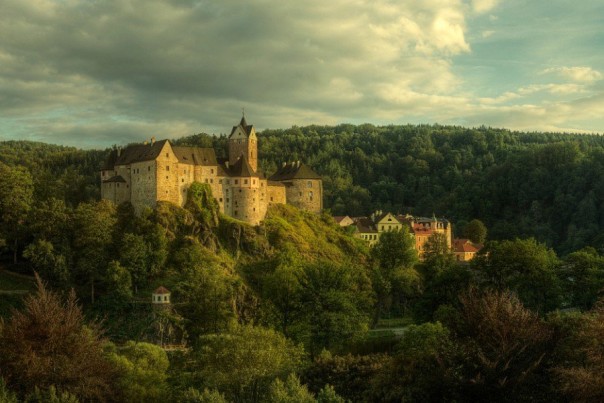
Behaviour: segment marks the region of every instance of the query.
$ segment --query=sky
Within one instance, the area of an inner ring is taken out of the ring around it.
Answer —
[[[0,0],[0,140],[28,140],[90,148],[101,148],[158,138],[176,138],[197,133],[228,134],[245,109],[246,120],[260,130],[297,126],[371,123],[377,125],[435,123],[474,127],[482,125],[525,131],[604,133],[604,1],[596,0],[333,0]]]

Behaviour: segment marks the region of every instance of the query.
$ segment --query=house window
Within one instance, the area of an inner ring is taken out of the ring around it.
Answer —
[[[226,198],[226,202],[229,203],[230,199],[228,198]]]
[[[169,171],[170,170],[170,166],[168,166],[170,165],[166,166],[166,171]]]
[[[223,202],[223,198],[219,198],[219,201],[222,202]]]
[[[211,169],[211,174],[214,174],[214,169]]]
[[[302,196],[302,192],[299,192],[299,196]]]
[[[214,184],[213,183],[213,179],[210,179],[210,183]]]
[[[166,179],[169,179],[169,176],[166,176]]]
[[[307,186],[308,188],[312,188],[312,181],[307,181]]]
[[[208,183],[208,179],[206,177],[205,181],[206,185]]]
[[[254,184],[255,186],[256,182],[255,180],[254,180],[252,180],[252,184]]]
[[[166,153],[166,158],[169,158],[169,153]]]
[[[164,301],[168,301],[168,296],[164,296]]]
[[[184,183],[184,178],[182,178],[181,181],[182,182]]]
[[[151,166],[148,166],[148,171],[150,171]]]
[[[236,180],[235,178],[234,183],[235,184],[237,185],[239,183],[237,178]]]
[[[244,184],[248,185],[246,184],[248,184],[248,180],[246,178],[244,181]]]
[[[270,201],[272,202],[273,201],[273,197],[270,197]]]

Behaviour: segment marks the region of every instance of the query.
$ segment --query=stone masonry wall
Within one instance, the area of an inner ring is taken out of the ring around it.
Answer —
[[[296,206],[297,208],[317,213],[322,212],[322,181],[315,179],[296,179],[286,184],[286,199],[287,203]]]

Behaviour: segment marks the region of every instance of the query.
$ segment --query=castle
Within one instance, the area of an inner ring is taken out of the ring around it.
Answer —
[[[187,190],[193,182],[208,184],[223,214],[256,225],[264,219],[269,205],[277,203],[287,203],[311,212],[321,212],[323,191],[321,177],[300,161],[285,163],[268,179],[258,169],[257,137],[254,126],[248,125],[243,115],[239,124],[233,127],[228,138],[228,159],[217,159],[214,148],[185,147],[174,146],[167,140],[156,141],[152,139],[149,143],[134,145],[112,151],[101,171],[101,197],[117,204],[130,201],[138,213],[146,207],[154,207],[157,201],[168,201],[183,207],[186,202]]]

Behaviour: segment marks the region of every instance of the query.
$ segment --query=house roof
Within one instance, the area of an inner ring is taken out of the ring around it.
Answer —
[[[359,233],[376,233],[378,232],[370,218],[364,217],[355,217],[353,219],[357,229]]]
[[[102,182],[105,183],[127,183],[125,179],[121,176],[120,175],[116,175]]]
[[[281,166],[269,179],[276,181],[299,179],[321,179],[321,177],[317,174],[309,167],[306,164],[298,162],[287,163]]]
[[[163,286],[159,286],[153,293],[154,294],[170,294],[170,291],[164,287]]]
[[[195,165],[212,166],[218,166],[214,148],[186,147],[172,147],[173,150],[180,163]]]
[[[469,239],[454,239],[453,244],[453,249],[455,252],[459,252],[474,253],[478,252],[482,247],[482,245],[480,244],[476,244],[472,243]]]

